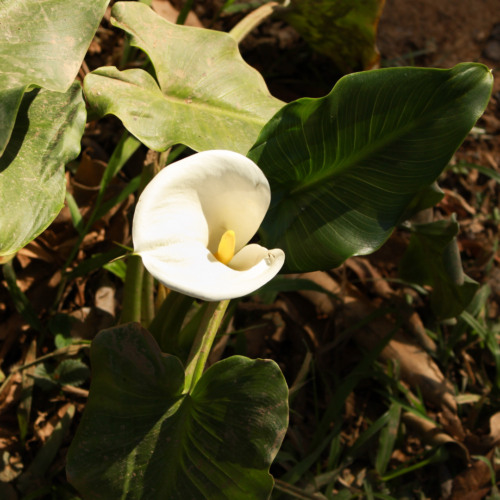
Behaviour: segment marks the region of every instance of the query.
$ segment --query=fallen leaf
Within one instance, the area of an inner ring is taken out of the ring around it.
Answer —
[[[491,475],[489,467],[482,460],[476,460],[471,467],[467,469],[456,476],[453,482],[452,494],[449,500],[480,500],[491,490]],[[493,449],[486,457],[491,460],[494,454]]]
[[[419,387],[425,399],[440,407],[445,406],[455,414],[457,409],[453,386],[444,376],[435,362],[423,348],[418,345],[405,332],[399,331],[382,352],[381,357],[383,361],[394,359],[399,361],[401,372],[401,378],[413,388]],[[313,281],[340,298],[347,326],[353,326],[364,318],[378,309],[355,287],[347,282],[344,292],[338,283],[325,272],[313,272],[295,276]],[[383,316],[374,320],[354,333],[356,340],[367,349],[373,349],[383,338],[391,333],[394,328],[394,323]],[[337,306],[329,298],[325,300],[325,294],[309,292],[299,292],[314,303],[317,308],[328,314]]]
[[[402,415],[402,420],[409,426],[413,428],[425,443],[437,447],[445,445],[448,450],[449,451],[469,464],[470,458],[467,448],[461,443],[453,438],[441,429],[434,423],[418,416],[412,413],[407,412]]]
[[[159,15],[171,23],[176,24],[179,15],[179,11],[173,7],[171,3],[167,0],[153,0],[151,6],[154,11]],[[190,11],[188,15],[184,24],[187,26],[202,28],[204,27],[194,12]]]

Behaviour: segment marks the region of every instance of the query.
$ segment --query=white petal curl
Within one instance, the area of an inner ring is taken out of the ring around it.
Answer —
[[[249,159],[237,153],[226,151],[207,151],[189,157],[173,164],[162,170],[144,190],[137,205],[133,223],[134,251],[141,255],[144,264],[150,273],[169,288],[200,299],[213,301],[239,297],[254,291],[266,283],[278,273],[284,262],[284,254],[280,249],[268,250],[256,244],[245,246],[258,230],[270,204],[270,190],[268,182],[261,170]],[[217,250],[221,236],[228,230],[234,230],[236,237],[235,256],[227,266],[217,261],[213,255]]]

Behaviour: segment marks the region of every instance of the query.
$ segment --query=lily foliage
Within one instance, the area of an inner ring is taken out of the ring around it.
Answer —
[[[147,69],[99,68],[86,76],[83,89],[72,82],[106,7],[107,1],[51,0],[50,17],[35,16],[44,28],[31,30],[32,44],[0,44],[0,248],[0,256],[11,255],[46,228],[62,208],[65,183],[62,166],[77,157],[84,128],[85,98],[93,113],[117,115],[131,135],[121,141],[106,172],[99,196],[141,142],[153,151],[165,151],[173,145],[189,146],[191,154],[151,175],[145,167],[132,225],[134,253],[128,260],[124,300],[133,305],[122,317],[135,321],[99,333],[90,348],[93,376],[87,408],[68,456],[68,478],[86,500],[267,499],[274,488],[269,469],[280,447],[288,422],[288,386],[275,362],[233,356],[202,371],[229,300],[252,294],[282,271],[295,273],[332,269],[351,256],[368,254],[383,245],[397,225],[436,203],[435,182],[487,105],[492,87],[492,73],[482,64],[464,63],[450,69],[396,68],[355,73],[342,78],[327,96],[320,99],[300,99],[287,105],[271,96],[261,75],[242,60],[236,40],[229,34],[172,24],[156,15],[145,2],[115,2],[110,22],[127,32],[128,42],[146,53],[151,64]],[[434,301],[436,318],[456,316],[467,306],[475,289],[471,279],[450,281],[447,264],[437,260],[431,278],[424,282],[439,289],[442,278],[462,301],[452,308],[444,301]],[[15,34],[22,7],[42,8],[37,0],[9,1],[0,14],[0,23],[9,41]],[[440,259],[458,230],[456,223],[444,240],[439,223],[420,238]],[[145,312],[154,280],[169,291],[153,321]],[[189,357],[161,352],[157,341],[163,335],[190,348]],[[63,50],[54,53],[53,40],[60,40],[62,15],[73,33]],[[419,252],[419,231],[416,227],[412,255]],[[406,264],[426,265],[413,256]],[[69,261],[63,271],[63,284],[68,278]],[[462,268],[457,250],[453,264]],[[87,229],[78,228],[81,242]]]

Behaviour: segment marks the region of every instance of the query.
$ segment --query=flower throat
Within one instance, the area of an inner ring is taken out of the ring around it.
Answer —
[[[226,265],[231,261],[234,256],[235,250],[235,233],[231,230],[227,230],[222,236],[219,244],[218,249],[214,256],[218,261]]]

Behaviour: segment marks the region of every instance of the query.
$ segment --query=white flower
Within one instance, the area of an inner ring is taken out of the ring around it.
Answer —
[[[153,276],[170,289],[204,300],[213,301],[240,297],[255,291],[273,278],[280,270],[284,262],[284,252],[279,249],[269,250],[256,244],[246,245],[256,233],[270,205],[270,189],[268,181],[258,166],[249,159],[235,152],[214,150],[199,153],[173,164],[162,170],[148,185],[141,195],[136,208],[133,223],[134,252],[141,256],[145,267]]]

